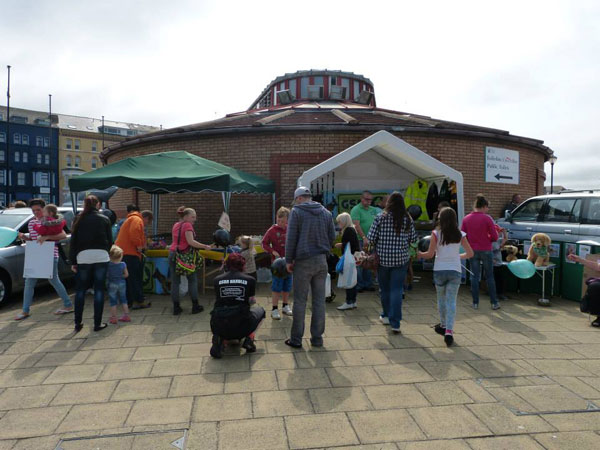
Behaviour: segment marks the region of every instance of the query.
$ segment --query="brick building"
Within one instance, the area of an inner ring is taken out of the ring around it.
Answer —
[[[283,75],[272,81],[246,111],[230,114],[217,120],[168,129],[125,140],[106,149],[101,156],[107,164],[129,157],[165,151],[182,150],[273,180],[276,184],[276,207],[290,204],[297,179],[306,170],[381,130],[387,131],[463,174],[465,208],[467,212],[476,194],[481,191],[490,199],[492,215],[499,216],[504,205],[516,191],[525,198],[543,193],[545,176],[543,168],[552,151],[539,140],[512,135],[508,131],[435,119],[430,117],[383,109],[376,106],[373,84],[365,77],[348,72],[312,70]],[[164,195],[161,200],[159,232],[168,231],[175,219],[175,211],[178,205],[194,207],[198,213],[197,229],[200,233],[199,238],[206,241],[214,230],[222,209],[221,197],[213,193]],[[268,196],[232,195],[230,207],[232,233],[262,234],[271,223],[272,201]],[[518,152],[518,184],[508,184],[500,179],[496,182],[485,181],[486,151],[489,147]],[[111,201],[111,207],[123,216],[126,203],[136,202],[143,208],[150,208],[150,196],[142,192],[121,190]],[[357,193],[370,186],[356,186]]]

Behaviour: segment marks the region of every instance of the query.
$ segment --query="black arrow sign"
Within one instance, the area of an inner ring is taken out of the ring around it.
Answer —
[[[497,180],[504,179],[508,179],[512,180],[514,178],[511,176],[503,176],[498,173],[494,176]]]

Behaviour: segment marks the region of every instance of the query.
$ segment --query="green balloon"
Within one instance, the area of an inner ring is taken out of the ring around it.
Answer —
[[[536,271],[534,264],[530,261],[525,259],[519,259],[509,263],[508,266],[509,270],[517,277],[523,279],[527,279],[533,277]]]
[[[0,227],[0,247],[5,247],[13,243],[17,237],[18,236],[18,232],[13,229],[5,227]]]

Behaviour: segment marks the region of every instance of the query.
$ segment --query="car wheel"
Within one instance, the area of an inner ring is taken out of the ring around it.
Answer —
[[[4,272],[0,272],[0,303],[1,303],[7,299],[10,295],[11,291],[11,283],[10,278],[8,274]]]

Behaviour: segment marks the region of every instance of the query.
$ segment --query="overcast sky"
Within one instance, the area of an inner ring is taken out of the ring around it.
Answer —
[[[600,100],[600,1],[422,1],[272,1],[104,0],[96,2],[68,0],[2,0],[0,19],[0,104],[6,105],[6,64],[11,64],[11,106],[45,111],[49,93],[53,94],[53,111],[168,127],[204,121],[246,109],[272,79],[287,72],[309,69],[337,69],[362,74],[374,82],[378,106],[450,120],[504,129],[514,134],[543,140],[557,154],[554,182],[572,188],[600,188],[598,104]]]

